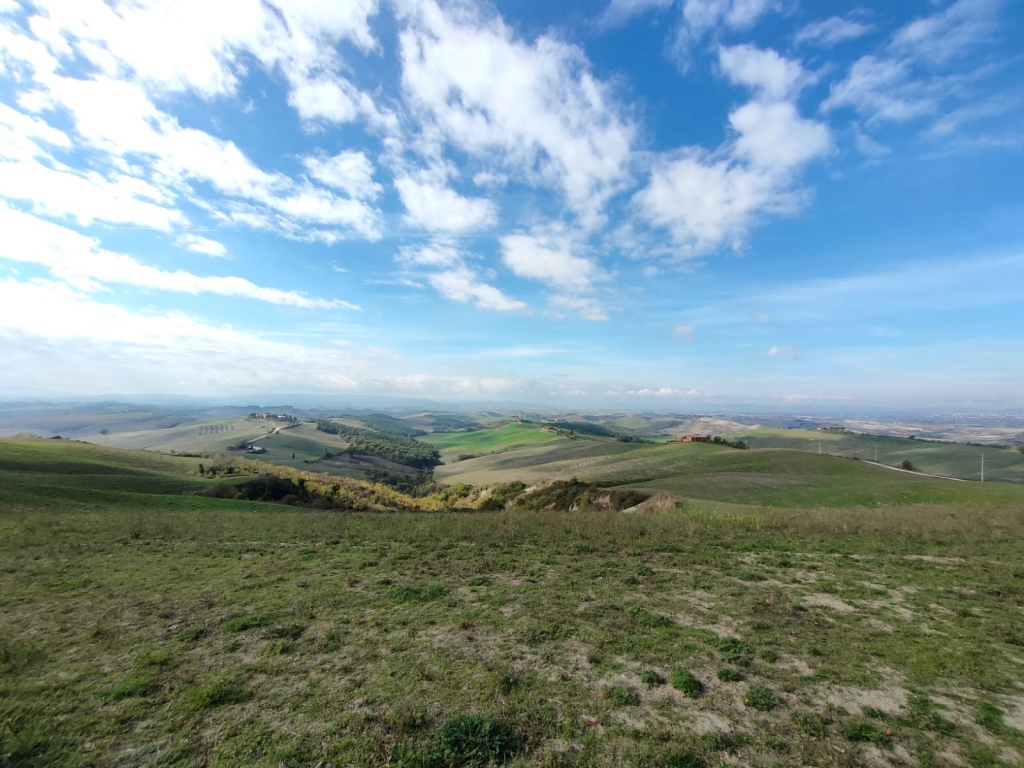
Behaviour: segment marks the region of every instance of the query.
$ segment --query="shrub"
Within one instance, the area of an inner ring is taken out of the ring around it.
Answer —
[[[672,686],[688,697],[695,698],[699,696],[705,689],[704,685],[690,672],[680,668],[672,670],[671,677]]]

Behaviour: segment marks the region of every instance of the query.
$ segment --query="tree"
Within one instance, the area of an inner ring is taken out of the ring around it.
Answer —
[[[900,468],[909,471],[917,471],[909,459],[905,459],[900,465]]]

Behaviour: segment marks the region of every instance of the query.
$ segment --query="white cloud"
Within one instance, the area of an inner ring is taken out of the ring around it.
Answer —
[[[508,182],[508,176],[505,174],[484,171],[476,173],[473,177],[473,183],[477,186],[485,188],[497,188],[505,186]]]
[[[909,65],[904,61],[867,55],[855,62],[846,78],[842,81],[833,85],[829,96],[822,105],[822,110],[829,111],[846,106],[854,108],[858,113],[873,122],[886,121],[905,121],[935,112],[937,108],[935,100],[921,89],[919,83],[911,79]]]
[[[266,0],[220,0],[214,4],[201,0],[151,0],[144,4],[116,0],[109,4],[100,0],[77,0],[73,2],[38,2],[39,14],[33,18],[33,31],[55,51],[75,51],[108,76],[136,81],[155,93],[191,91],[206,99],[235,94],[245,66],[243,54],[250,54],[267,69],[280,65],[296,91],[317,78],[332,75],[340,66],[335,44],[345,39],[366,50],[376,46],[367,20],[377,12],[377,0],[349,0],[340,4],[315,0]]]
[[[226,246],[218,241],[194,234],[183,234],[176,239],[177,244],[190,251],[215,257],[224,258],[228,256]]]
[[[0,102],[0,158],[21,161],[37,157],[47,157],[49,152],[41,147],[40,143],[63,149],[69,149],[72,142],[65,132],[54,128],[41,119],[20,112]]]
[[[187,221],[183,213],[167,205],[173,202],[169,194],[146,181],[122,174],[115,174],[109,179],[97,172],[75,172],[65,166],[48,167],[33,158],[19,162],[0,162],[0,197],[29,202],[36,211],[51,216],[73,218],[85,226],[97,221],[167,230]]]
[[[400,36],[403,87],[408,106],[424,126],[423,135],[435,135],[490,166],[489,171],[506,173],[523,182],[561,190],[570,209],[589,226],[600,224],[604,202],[627,182],[634,127],[624,116],[609,87],[592,76],[587,59],[580,49],[545,34],[531,44],[518,39],[499,17],[485,19],[468,4],[439,5],[433,0],[410,0],[400,5],[405,27]]]
[[[769,170],[774,174],[786,174],[816,158],[826,155],[831,149],[831,137],[828,128],[822,123],[801,118],[794,104],[788,102],[772,103],[750,102],[734,110],[729,117],[730,123],[738,134],[734,147],[735,156],[749,162],[752,167]]]
[[[194,294],[207,293],[248,298],[279,305],[310,309],[317,308],[359,308],[347,302],[310,297],[298,292],[258,286],[243,278],[231,276],[217,276],[205,277],[182,271],[169,272],[146,265],[129,256],[99,248],[99,241],[69,229],[11,208],[0,202],[0,230],[6,234],[0,241],[0,258],[44,266],[56,277],[82,290],[94,291],[108,284],[121,284],[156,290]]]
[[[293,233],[300,222],[340,227],[335,238],[355,234],[371,240],[379,238],[378,212],[361,201],[346,199],[275,172],[267,172],[257,166],[231,141],[221,139],[199,130],[181,127],[176,119],[160,111],[138,85],[101,78],[82,80],[49,75],[43,81],[44,89],[29,95],[28,101],[41,112],[68,111],[79,140],[106,154],[111,165],[140,171],[137,165],[128,163],[128,157],[148,159],[150,182],[139,181],[135,187],[161,185],[167,198],[182,192],[193,198],[192,182],[207,183],[227,198],[239,198],[274,213],[263,212],[265,228],[275,228],[285,233]],[[217,211],[218,200],[207,198],[203,202]]]
[[[591,291],[594,281],[606,279],[606,275],[593,261],[573,253],[573,242],[567,237],[536,235],[508,235],[500,239],[503,263],[518,276],[541,281],[559,290],[575,292]]]
[[[795,360],[800,359],[801,356],[799,350],[791,346],[773,346],[767,351],[766,356],[771,357],[775,357],[790,360]]]
[[[599,301],[591,297],[572,296],[557,294],[550,297],[549,304],[557,309],[569,310],[578,314],[581,318],[591,321],[607,321],[609,317],[606,311]]]
[[[468,255],[446,242],[435,241],[427,244],[403,247],[394,259],[406,268],[431,270],[425,278],[435,290],[447,299],[460,303],[472,303],[480,309],[506,312],[524,310],[529,307],[526,303],[508,296],[499,289],[480,279],[475,269],[467,264]],[[412,282],[405,278],[404,282]]]
[[[719,62],[724,73],[731,82],[748,87],[758,93],[762,99],[774,101],[791,98],[805,84],[807,77],[800,63],[780,56],[776,51],[769,49],[761,49],[748,44],[731,47],[719,47]]]
[[[374,168],[372,163],[363,152],[353,151],[343,151],[330,158],[310,157],[303,158],[303,163],[312,177],[323,184],[343,191],[354,199],[371,200],[376,198],[382,193],[382,186],[373,180]]]
[[[336,43],[345,39],[368,51],[375,46],[367,21],[377,10],[376,0],[363,0],[334,4],[305,0],[274,5],[260,0],[230,0],[212,5],[198,0],[153,0],[144,5],[120,1],[84,0],[75,3],[39,2],[27,30],[17,25],[0,27],[0,56],[19,73],[19,105],[41,116],[68,114],[75,150],[96,149],[90,161],[94,167],[116,169],[69,178],[52,174],[65,171],[52,158],[43,166],[26,165],[19,172],[40,180],[46,177],[68,193],[36,205],[57,215],[73,215],[81,221],[97,219],[165,228],[180,221],[180,214],[155,212],[150,202],[132,200],[140,190],[153,199],[152,188],[159,188],[168,207],[177,196],[186,196],[226,218],[237,213],[237,204],[196,192],[194,184],[209,184],[221,195],[245,200],[265,227],[290,237],[316,238],[328,243],[354,236],[378,239],[380,211],[256,166],[234,143],[180,124],[152,101],[185,90],[207,99],[234,95],[252,57],[266,68],[280,67],[292,85],[292,98],[302,100],[301,87],[323,81],[342,87],[356,112],[380,126],[388,122],[369,97],[342,78]],[[98,71],[86,80],[59,74],[61,63],[88,60]],[[316,106],[302,107],[303,117],[342,118],[328,113],[330,99],[320,98]],[[80,201],[83,179],[100,188],[104,177],[118,189],[98,189],[92,201]],[[347,192],[359,187],[372,199],[373,181],[350,178]],[[24,144],[24,132],[18,158],[24,162],[29,153],[46,160],[45,154]],[[68,149],[55,129],[36,138]],[[0,126],[0,148],[8,144]],[[122,207],[121,219],[107,216]],[[310,224],[329,228],[309,231]],[[123,180],[134,175],[136,184]]]
[[[808,24],[796,34],[795,39],[797,43],[812,43],[826,46],[830,46],[848,40],[858,38],[868,33],[874,29],[871,25],[839,17],[834,16],[824,20]]]
[[[489,200],[481,198],[465,198],[447,186],[429,181],[420,182],[408,177],[402,177],[395,180],[395,186],[408,213],[406,219],[410,224],[431,231],[459,232],[483,228],[492,225],[497,219],[497,207]]]
[[[649,388],[645,388],[638,390],[630,390],[625,393],[632,396],[649,397],[673,397],[682,396],[684,392],[676,388],[666,387],[662,387],[657,389]],[[693,390],[684,394],[694,394]]]
[[[675,0],[611,0],[599,20],[599,26],[606,28],[621,25],[633,17],[654,9],[664,9],[669,8]]]
[[[467,267],[462,266],[431,274],[428,279],[432,286],[447,299],[462,303],[474,303],[478,308],[505,312],[524,310],[528,306],[523,302],[509,297],[493,286],[483,282]]]
[[[892,40],[892,49],[896,52],[922,58],[934,63],[942,63],[985,41],[997,28],[996,14],[1001,4],[1000,0],[958,0],[944,10],[932,15],[915,20],[897,31]]]
[[[353,375],[366,375],[365,365],[352,350],[334,350],[278,341],[223,325],[214,325],[180,313],[158,314],[132,312],[115,304],[101,302],[62,283],[45,280],[22,282],[10,278],[0,280],[0,343],[6,351],[3,384],[67,389],[66,370],[74,370],[76,393],[147,392],[222,393],[226,390],[326,391],[351,390],[358,386]],[[54,373],[53,359],[60,360],[59,373]]]
[[[413,265],[432,267],[451,267],[464,264],[464,255],[453,246],[442,243],[430,243],[430,244],[408,247],[401,249],[396,259],[400,262]]]
[[[753,26],[767,13],[780,10],[782,6],[781,0],[686,0],[683,4],[681,23],[674,45],[674,52],[681,64],[685,64],[691,47],[709,33],[719,28],[734,30],[748,29]]]
[[[685,341],[693,341],[695,329],[693,325],[675,325],[672,330],[673,335]]]
[[[764,214],[791,214],[799,209],[805,196],[796,185],[797,173],[811,161],[829,154],[832,147],[831,133],[823,123],[802,118],[793,102],[805,78],[800,64],[786,60],[773,51],[764,51],[748,46],[720,49],[723,72],[731,79],[754,89],[756,98],[732,111],[728,117],[735,136],[713,153],[692,146],[654,158],[649,184],[633,196],[633,205],[643,219],[654,226],[669,229],[676,248],[675,255],[684,257],[705,254],[723,246],[739,249],[750,227]]]
[[[983,92],[975,81],[970,88],[963,88],[964,71],[958,71],[956,59],[991,38],[997,29],[997,13],[1001,3],[997,0],[958,0],[945,9],[913,21],[900,28],[886,45],[876,52],[863,56],[853,64],[846,78],[832,86],[830,96],[821,106],[827,111],[843,107],[852,108],[870,124],[886,121],[901,122],[941,113],[946,103],[967,101]],[[984,77],[984,71],[967,71],[968,78]],[[959,66],[974,67],[971,62]]]
[[[883,157],[891,153],[891,148],[878,142],[862,131],[856,131],[854,138],[855,146],[858,151],[867,158],[876,159]]]

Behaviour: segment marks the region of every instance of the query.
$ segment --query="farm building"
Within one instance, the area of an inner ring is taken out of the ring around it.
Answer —
[[[687,443],[700,442],[711,442],[711,435],[695,434],[689,434],[684,436],[675,438],[675,442],[683,442]]]

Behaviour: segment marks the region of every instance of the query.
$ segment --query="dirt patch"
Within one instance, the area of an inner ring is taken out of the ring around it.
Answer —
[[[907,705],[907,691],[902,688],[895,687],[879,690],[851,687],[837,686],[828,688],[822,691],[820,695],[822,702],[843,708],[856,714],[860,714],[864,708],[874,708],[890,714],[899,714]]]
[[[1004,700],[1006,704],[1003,720],[1004,724],[1019,731],[1024,732],[1024,696],[1010,697]]]
[[[729,638],[742,639],[738,632],[738,623],[732,620],[727,617],[723,617],[723,623],[717,624],[704,623],[693,617],[685,614],[678,614],[673,617],[675,622],[681,626],[694,629],[709,631],[722,638]]]
[[[903,559],[920,561],[939,564],[945,564],[949,565],[954,564],[961,564],[966,562],[965,558],[955,557],[943,557],[927,555],[904,555]]]
[[[841,613],[854,613],[858,610],[843,601],[834,595],[822,593],[816,593],[804,597],[803,601],[804,605],[811,607],[822,607],[831,609]]]
[[[888,634],[892,634],[894,632],[894,628],[890,625],[882,621],[875,619],[868,619],[867,624],[872,627]]]
[[[677,497],[667,493],[662,492],[654,495],[639,504],[620,510],[625,514],[629,514],[674,511],[679,503],[685,500],[681,497]]]

